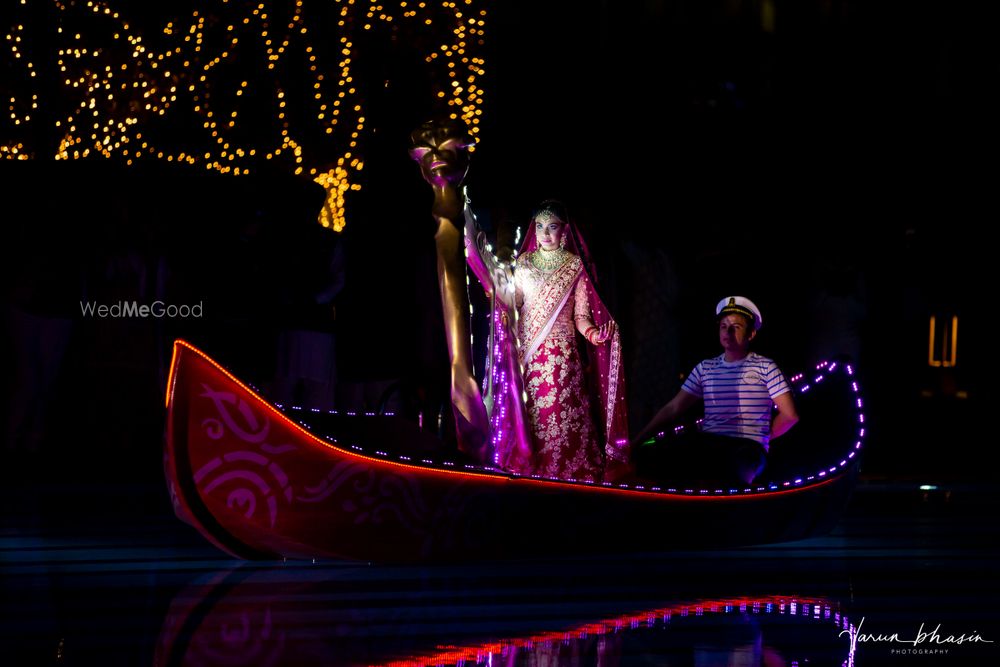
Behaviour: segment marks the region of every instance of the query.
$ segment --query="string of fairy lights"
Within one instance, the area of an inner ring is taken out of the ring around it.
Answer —
[[[268,161],[322,184],[327,194],[318,222],[339,232],[346,223],[345,194],[362,187],[369,92],[358,79],[356,59],[359,43],[418,36],[436,101],[455,119],[463,119],[475,138],[479,133],[483,102],[485,18],[484,0],[371,2],[303,0],[207,0],[189,15],[160,25],[152,32],[115,10],[113,0],[20,0],[4,38],[10,58],[5,73],[14,80],[7,101],[10,139],[0,139],[0,159],[119,159],[129,166],[143,159],[198,165],[224,174],[247,175]],[[42,153],[31,139],[47,133],[56,138],[54,154]],[[55,25],[37,26],[42,4]],[[45,76],[43,63],[54,63],[57,76]],[[370,48],[364,57],[377,57]]]

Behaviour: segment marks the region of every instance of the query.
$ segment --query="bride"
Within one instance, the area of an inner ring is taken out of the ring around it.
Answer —
[[[627,469],[627,428],[619,330],[596,292],[586,245],[560,202],[548,199],[532,213],[530,231],[512,263],[499,262],[476,227],[470,208],[466,208],[466,241],[469,265],[493,298],[494,312],[485,400],[490,421],[495,464],[518,474],[596,482],[615,477]],[[586,348],[587,370],[581,357],[581,347]]]

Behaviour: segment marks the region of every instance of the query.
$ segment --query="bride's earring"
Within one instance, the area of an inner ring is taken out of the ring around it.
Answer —
[[[566,245],[566,237],[565,232],[561,237],[559,246],[561,250],[564,250]]]

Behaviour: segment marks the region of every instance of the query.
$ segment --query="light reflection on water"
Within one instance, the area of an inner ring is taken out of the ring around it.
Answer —
[[[380,607],[379,594],[362,595],[368,600],[349,599],[335,581],[317,579],[292,581],[275,579],[272,573],[221,572],[180,592],[172,603],[158,640],[155,664],[215,666],[254,665],[383,665],[392,667],[498,665],[613,665],[630,664],[691,665],[701,667],[763,665],[767,667],[805,665],[853,666],[854,657],[849,639],[839,633],[855,629],[834,601],[816,597],[777,595],[678,601],[638,610],[634,609],[585,621],[565,619],[574,611],[564,606],[557,612],[534,605],[474,604],[467,600],[418,602],[406,612]]]

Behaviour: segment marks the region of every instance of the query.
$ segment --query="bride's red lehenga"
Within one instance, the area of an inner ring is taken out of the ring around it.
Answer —
[[[598,327],[612,320],[585,269],[586,247],[572,222],[566,222],[566,260],[549,271],[538,267],[533,258],[539,247],[535,234],[529,232],[514,266],[505,270],[489,252],[473,243],[474,227],[470,213],[467,234],[470,266],[494,298],[494,312],[485,398],[490,419],[494,461],[499,467],[519,474],[597,482],[604,480],[607,470],[627,464],[627,425],[620,341],[618,330],[602,345],[587,344],[588,366],[585,370],[578,346],[586,340],[577,334],[576,320]],[[511,298],[497,298],[496,292],[506,290]]]
[[[596,481],[601,479],[604,466],[603,455],[597,441],[580,355],[577,349],[575,315],[589,314],[585,281],[581,279],[582,263],[578,256],[570,255],[562,266],[548,273],[533,265],[531,255],[524,255],[514,276],[517,293],[523,297],[518,330],[527,396],[526,405],[533,445],[534,462],[530,473],[551,477]]]

